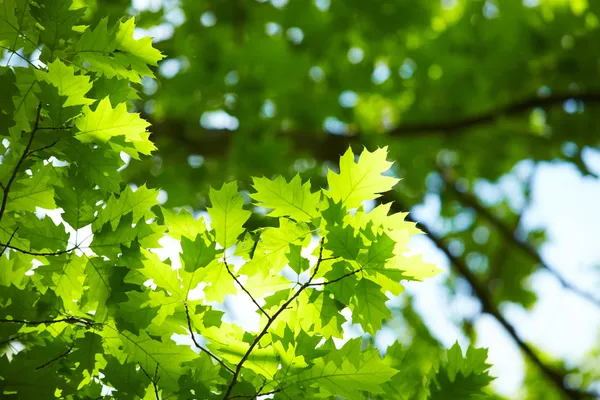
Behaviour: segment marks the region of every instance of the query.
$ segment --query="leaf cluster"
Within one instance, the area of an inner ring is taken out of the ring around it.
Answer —
[[[339,172],[328,172],[328,188],[315,190],[299,175],[288,181],[284,178],[255,178],[250,202],[240,194],[235,180],[210,191],[207,215],[200,217],[184,209],[161,208],[156,188],[126,186],[120,175],[123,153],[136,160],[155,151],[146,122],[132,107],[142,78],[154,76],[151,69],[162,57],[148,38],[134,40],[134,19],[83,25],[85,10],[69,0],[48,1],[0,0],[0,44],[6,51],[9,66],[0,67],[1,136],[4,150],[0,173],[2,200],[0,208],[0,393],[8,398],[229,399],[272,395],[276,399],[303,398],[404,398],[418,392],[425,398],[442,398],[439,393],[461,393],[464,399],[482,397],[489,379],[485,351],[469,349],[465,359],[457,346],[445,356],[437,346],[432,359],[418,359],[417,369],[402,362],[413,354],[397,343],[382,357],[372,343],[344,339],[344,324],[352,321],[373,337],[392,316],[386,301],[403,290],[401,281],[418,281],[435,275],[439,271],[418,256],[407,255],[409,236],[419,233],[414,224],[405,220],[406,213],[390,213],[390,203],[367,209],[364,204],[390,190],[399,180],[388,173],[387,148],[354,154],[350,148],[341,158]],[[253,303],[260,320],[260,331],[251,333],[224,318],[222,305],[227,296],[243,296]],[[245,227],[253,208],[267,211],[274,223],[250,230]],[[164,258],[163,241],[174,243],[178,251]],[[395,384],[409,379],[412,386],[400,392]],[[24,66],[10,64],[16,57],[26,62]]]

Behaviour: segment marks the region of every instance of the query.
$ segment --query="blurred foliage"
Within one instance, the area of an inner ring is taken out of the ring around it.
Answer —
[[[523,232],[519,217],[528,204],[530,178],[537,162],[558,159],[573,163],[585,175],[591,174],[582,158],[583,150],[600,145],[600,120],[597,116],[600,99],[600,2],[592,0],[456,0],[426,1],[386,0],[374,3],[357,0],[228,0],[133,0],[91,0],[85,16],[92,25],[105,16],[136,15],[138,34],[155,36],[155,45],[165,56],[154,79],[144,77],[142,98],[133,104],[151,123],[152,139],[159,151],[121,171],[126,181],[163,189],[168,194],[165,207],[187,207],[195,211],[206,208],[209,185],[217,186],[224,180],[238,179],[242,191],[251,191],[251,176],[292,176],[301,171],[317,186],[326,185],[326,166],[331,168],[349,144],[357,151],[387,145],[396,165],[392,173],[403,180],[395,187],[407,207],[422,203],[427,195],[440,200],[440,216],[430,228],[453,255],[461,259],[497,307],[508,301],[530,309],[537,300],[526,280],[544,265],[516,243],[524,243],[536,251],[545,240],[543,232]],[[529,366],[523,390],[529,398],[564,398],[533,362]],[[520,202],[512,201],[505,192],[494,196],[489,186],[507,174],[514,174]],[[567,387],[587,386],[599,379],[597,363],[592,362],[582,370],[580,381],[565,379]],[[480,211],[465,201],[465,194],[476,197],[481,207],[514,235],[510,239]],[[466,290],[460,270],[446,282],[455,293]],[[525,174],[514,172],[517,164],[527,166]],[[471,321],[464,322],[469,337]],[[409,325],[419,324],[416,314]]]

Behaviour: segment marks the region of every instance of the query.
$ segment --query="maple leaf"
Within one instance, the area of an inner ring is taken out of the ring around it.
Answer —
[[[128,186],[120,195],[118,199],[112,194],[103,211],[93,223],[93,230],[99,230],[104,224],[109,223],[114,231],[119,224],[121,217],[132,212],[132,220],[137,221],[144,217],[149,217],[150,213],[149,209],[153,206],[157,204],[157,192],[148,188],[144,185],[134,190]]]
[[[341,158],[340,163],[340,171],[339,175],[330,170],[328,171],[327,179],[329,186],[329,194],[335,202],[341,202],[348,209],[360,206],[363,201],[375,199],[379,197],[380,193],[388,191],[400,180],[390,176],[382,175],[391,168],[393,163],[386,161],[387,152],[387,148],[383,147],[371,153],[365,148],[355,163],[353,151],[349,148]]]
[[[288,183],[284,178],[280,176],[271,181],[265,177],[253,179],[253,185],[256,192],[250,196],[257,201],[259,206],[274,209],[268,214],[273,217],[289,216],[299,222],[303,221],[308,222],[317,216],[317,209],[320,198],[320,192],[312,193],[310,190],[311,186],[309,181],[303,184],[299,175],[297,175]]]
[[[351,298],[349,306],[353,314],[353,321],[360,323],[365,331],[373,334],[381,328],[383,320],[391,318],[391,313],[385,303],[389,300],[381,291],[381,287],[375,283],[368,279],[363,278],[357,284],[355,288],[355,296]]]
[[[235,244],[238,236],[244,232],[243,224],[249,219],[251,212],[247,211],[243,209],[244,200],[239,194],[237,188],[237,182],[230,182],[222,185],[221,189],[217,190],[211,188],[209,194],[212,207],[207,208],[209,214],[211,218],[211,223],[216,235],[217,242],[226,249]]]
[[[110,98],[106,97],[100,101],[95,110],[87,106],[83,107],[82,115],[76,119],[75,124],[77,131],[74,136],[83,143],[88,143],[96,141],[103,142],[107,142],[116,137],[122,136],[126,142],[132,144],[135,151],[147,155],[151,153],[155,148],[153,144],[148,140],[149,133],[145,130],[150,124],[144,120],[136,113],[128,113],[126,103],[120,103],[113,109],[110,102]]]
[[[78,105],[87,105],[92,104],[95,100],[84,97],[92,88],[92,84],[89,76],[76,74],[73,66],[68,66],[56,58],[56,60],[48,64],[48,71],[36,70],[34,71],[38,80],[46,82],[58,89],[58,95],[67,99],[61,106],[68,107]]]

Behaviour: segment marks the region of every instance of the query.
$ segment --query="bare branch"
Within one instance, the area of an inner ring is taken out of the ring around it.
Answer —
[[[267,312],[263,309],[250,293],[241,283],[239,280],[231,270],[227,262],[225,257],[224,256],[223,261],[229,274],[235,281],[245,293],[249,296],[252,301],[265,316],[269,319],[271,318]]]
[[[300,287],[275,313],[272,317],[268,318],[267,322],[264,327],[251,344],[236,367],[233,377],[224,395],[224,400],[228,400],[232,398],[230,396],[233,389],[238,380],[242,367],[249,357],[251,353],[263,337],[267,334],[270,327],[280,314],[287,309],[289,305],[308,287],[310,286],[312,280],[318,272],[321,263],[323,259],[322,255],[324,238],[321,238],[320,245],[319,257],[314,270],[309,280]]]
[[[29,151],[28,156],[33,155],[34,153],[49,149],[50,148],[57,144],[60,140],[60,138],[52,143],[46,146],[44,146],[40,148]],[[47,129],[52,129],[50,128],[38,128],[38,130]],[[58,129],[67,129],[65,128],[55,128]]]
[[[28,141],[26,145],[23,153],[19,159],[8,181],[4,188],[4,191],[1,205],[0,206],[0,222],[4,214],[7,204],[10,189],[17,176],[18,171],[24,161],[27,157],[35,135],[38,129],[41,116],[42,104],[40,103],[37,108],[36,112],[36,116],[33,128]]]
[[[17,226],[12,233],[6,245],[3,245],[3,247],[1,251],[0,250],[0,255],[1,257],[4,253],[6,249],[10,244],[14,236],[19,228],[18,226]]]
[[[531,347],[519,337],[514,327],[506,320],[490,297],[488,292],[479,282],[477,278],[471,271],[463,260],[453,255],[444,243],[442,239],[437,236],[421,223],[419,227],[436,246],[444,253],[458,273],[469,283],[475,295],[479,300],[482,306],[483,312],[487,313],[494,317],[504,328],[517,344],[518,346],[556,388],[568,398],[574,400],[586,399],[590,398],[590,394],[569,388],[565,384],[565,375],[545,364]],[[408,216],[407,221],[417,222]],[[399,205],[397,201],[393,207]],[[406,208],[400,205],[401,210]]]
[[[0,243],[0,246],[4,246],[4,248],[8,248],[17,251],[21,253],[30,255],[35,256],[56,256],[64,254],[69,253],[78,248],[77,246],[65,250],[61,250],[54,252],[33,252],[18,248],[18,247],[13,246],[9,245],[10,241],[6,244],[4,244]],[[0,255],[2,254],[1,252]]]
[[[6,323],[23,324],[28,325],[35,326],[43,324],[52,324],[64,322],[64,323],[82,325],[86,326],[88,328],[93,328],[102,324],[97,323],[92,320],[70,316],[69,317],[60,319],[35,321],[15,319],[0,319],[0,323]]]
[[[230,399],[243,398],[251,399],[255,399],[260,396],[265,396],[275,394],[280,392],[284,389],[277,389],[272,391],[264,393],[260,393],[260,391],[257,393],[253,395],[241,395],[231,396]]]
[[[345,274],[337,278],[325,282],[315,283],[311,283],[308,285],[312,287],[319,286],[325,286],[334,283],[338,282],[345,278],[353,275],[361,271],[362,271],[362,269],[358,269],[351,272]]]
[[[455,136],[466,134],[468,129],[487,124],[491,124],[503,117],[515,116],[537,107],[547,108],[562,104],[565,100],[572,99],[595,104],[600,103],[600,92],[586,92],[582,93],[559,93],[546,97],[539,97],[536,93],[523,100],[493,107],[484,112],[448,121],[444,121],[402,124],[386,132],[387,137],[400,138],[418,138],[442,134]],[[191,148],[200,150],[207,159],[223,158],[227,153],[237,132],[225,130],[204,130],[199,134],[189,134],[187,126],[184,120],[169,119],[158,120],[150,115],[143,116],[152,123],[152,130],[155,138],[159,141],[163,139],[174,140]],[[295,154],[306,153],[318,160],[324,160],[337,161],[340,155],[351,145],[359,145],[368,143],[363,138],[367,137],[369,132],[356,132],[346,135],[333,135],[326,132],[316,132],[295,130],[277,133],[279,138],[284,138],[290,141]]]
[[[154,378],[151,377],[144,369],[141,364],[138,363],[140,369],[146,376],[151,382],[153,386],[156,400],[160,400],[159,392],[157,384],[158,380],[157,375],[158,377],[158,370],[159,364],[157,363],[155,371]]]
[[[506,241],[512,243],[520,250],[528,256],[556,278],[563,288],[571,291],[587,301],[599,307],[600,307],[600,300],[582,290],[568,282],[561,274],[545,262],[537,251],[532,245],[525,241],[520,239],[515,235],[513,230],[497,217],[480,202],[473,194],[459,190],[456,185],[456,181],[450,177],[448,172],[444,171],[440,171],[440,175],[448,187],[459,199],[463,203],[487,220],[490,224],[494,226],[496,229]]]
[[[62,358],[68,356],[68,354],[72,351],[73,347],[73,345],[71,345],[67,350],[60,354],[55,357],[47,362],[35,368],[35,370],[39,370]]]
[[[192,340],[196,347],[203,351],[226,369],[233,374],[235,372],[228,366],[220,359],[206,348],[198,343],[194,336],[191,323],[191,318],[190,318],[188,306],[186,302],[184,302],[188,326],[188,329],[190,333]]]

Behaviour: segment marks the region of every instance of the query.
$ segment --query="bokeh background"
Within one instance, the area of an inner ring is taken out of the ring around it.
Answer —
[[[456,341],[488,347],[496,393],[507,399],[568,399],[564,389],[585,387],[600,393],[600,120],[600,1],[594,0],[179,0],[97,0],[88,11],[91,20],[128,13],[138,18],[137,36],[153,36],[155,45],[166,57],[156,70],[156,78],[143,80],[143,95],[134,107],[153,123],[151,135],[159,150],[153,157],[124,165],[122,173],[130,183],[162,188],[160,199],[168,207],[186,207],[198,213],[206,207],[208,188],[236,178],[245,192],[251,190],[249,177],[302,174],[316,185],[324,185],[327,168],[336,168],[338,158],[349,145],[358,151],[387,145],[395,165],[391,173],[402,178],[394,194],[381,201],[395,201],[398,209],[407,210],[428,234],[414,239],[413,247],[446,271],[440,277],[421,284],[410,284],[400,298],[389,298],[395,316],[374,339],[382,351],[396,339],[410,345],[422,340],[438,341],[448,348]],[[224,305],[230,319],[256,330],[249,299],[230,297]],[[347,338],[362,335],[359,327],[346,324]],[[257,212],[250,224],[263,217]]]

